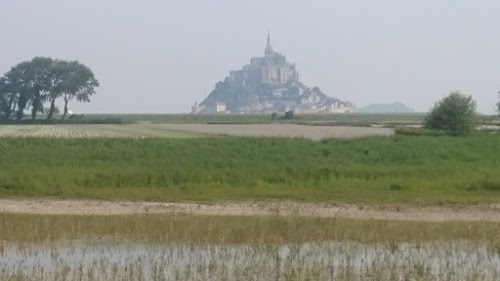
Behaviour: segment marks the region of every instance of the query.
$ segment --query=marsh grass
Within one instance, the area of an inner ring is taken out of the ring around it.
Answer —
[[[363,243],[389,243],[467,240],[490,244],[495,247],[500,246],[500,223],[476,222],[453,222],[445,223],[357,220],[331,218],[291,217],[258,217],[184,216],[145,215],[127,216],[67,216],[0,214],[0,241],[7,241],[29,243],[50,242],[62,240],[96,240],[103,239],[117,242],[128,241],[150,243],[170,243],[249,244],[255,245],[280,244],[333,241],[351,241]]]
[[[272,281],[303,280],[497,280],[500,275],[500,256],[498,250],[500,231],[500,223],[431,223],[285,217],[207,217],[185,216],[72,216],[12,215],[2,214],[0,218],[0,280],[129,280],[268,280]]]
[[[420,205],[495,203],[500,199],[500,152],[500,136],[476,135],[467,137],[420,137],[400,136],[314,142],[305,139],[263,138],[138,139],[64,139],[0,138],[0,197],[48,197],[169,201],[196,201],[203,202],[227,200],[297,200],[301,201],[376,204],[394,203]]]
[[[500,259],[484,247],[461,242],[412,244],[407,242],[396,246],[376,244],[348,243],[324,243],[272,246],[229,245],[225,246],[172,244],[155,246],[139,244],[118,245],[114,244],[83,244],[17,247],[11,247],[5,250],[10,257],[0,256],[0,279],[5,280],[83,280],[87,281],[104,280],[125,280],[129,281],[150,280],[256,280],[263,281],[328,280],[476,280],[490,281],[498,280]]]

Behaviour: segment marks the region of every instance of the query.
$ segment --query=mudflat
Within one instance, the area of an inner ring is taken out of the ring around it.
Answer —
[[[60,215],[123,215],[146,214],[183,215],[214,216],[294,216],[359,219],[374,220],[414,221],[433,222],[460,221],[473,221],[500,222],[500,204],[490,205],[459,207],[424,207],[420,208],[395,206],[379,207],[342,204],[315,203],[279,202],[229,202],[209,204],[185,203],[141,202],[84,200],[32,199],[0,199],[0,213]]]

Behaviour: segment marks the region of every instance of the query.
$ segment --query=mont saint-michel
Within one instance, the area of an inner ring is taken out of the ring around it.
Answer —
[[[195,104],[192,108],[192,113],[259,113],[282,112],[292,110],[299,113],[335,113],[352,112],[354,105],[350,102],[325,95],[318,87],[309,87],[301,82],[295,64],[289,63],[284,55],[274,51],[271,45],[271,39],[268,33],[264,56],[251,58],[249,65],[245,65],[241,70],[230,71],[229,76],[217,83],[215,88],[203,102]]]

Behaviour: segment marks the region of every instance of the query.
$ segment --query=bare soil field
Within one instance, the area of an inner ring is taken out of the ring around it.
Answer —
[[[19,137],[74,138],[113,137],[129,137],[133,138],[152,137],[180,138],[191,137],[198,137],[204,135],[256,136],[273,137],[302,137],[314,140],[320,140],[326,138],[350,138],[372,136],[388,136],[394,133],[392,129],[384,128],[352,127],[309,126],[290,124],[247,124],[223,125],[219,124],[215,125],[207,124],[152,124],[145,123],[141,124],[121,125],[4,125],[0,126],[0,137]]]
[[[102,125],[95,125],[80,124],[76,125],[4,125],[0,126],[0,137],[31,137],[54,138],[94,138],[103,137],[107,138],[118,137],[128,137],[132,138],[153,137],[181,138],[190,137],[196,137],[197,135],[192,133],[173,130],[167,128],[155,127],[151,127],[146,124],[118,125],[110,125],[106,124]]]
[[[380,220],[437,222],[456,221],[471,221],[500,222],[500,205],[474,206],[458,208],[448,207],[424,207],[420,208],[410,207],[389,207],[381,208],[351,205],[336,205],[313,203],[275,202],[259,202],[249,203],[231,202],[212,204],[180,203],[136,202],[103,201],[91,200],[67,200],[45,199],[34,200],[30,199],[0,199],[0,213],[23,214],[68,215],[123,215],[146,214],[183,215],[214,216],[296,216]]]
[[[192,132],[193,133],[241,136],[292,137],[302,137],[314,140],[319,140],[327,138],[350,138],[372,136],[388,136],[394,133],[393,129],[385,128],[353,127],[347,126],[310,126],[291,124],[228,124],[163,124],[153,125],[149,127],[165,128],[171,130]]]

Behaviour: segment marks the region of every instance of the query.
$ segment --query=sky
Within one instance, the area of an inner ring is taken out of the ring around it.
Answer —
[[[297,66],[302,82],[310,86],[317,86],[328,95],[355,103],[359,107],[370,104],[400,101],[420,112],[427,111],[437,101],[454,89],[474,96],[480,113],[493,113],[500,88],[500,0],[471,1],[467,0],[351,0],[347,1],[327,0],[209,0],[144,0],[0,0],[0,76],[18,63],[39,56],[79,61],[92,68],[101,85],[89,104],[70,104],[71,111],[81,113],[188,113],[195,102],[201,102],[213,89],[216,83],[228,76],[230,70],[241,69],[254,56],[263,56],[268,29],[271,33],[273,48]]]

